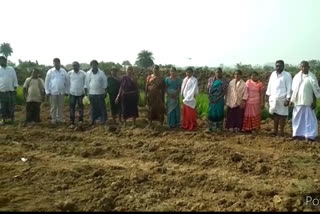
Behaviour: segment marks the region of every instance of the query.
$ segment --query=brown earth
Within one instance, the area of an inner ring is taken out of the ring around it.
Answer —
[[[199,120],[200,128],[195,132],[186,132],[179,129],[172,131],[165,128],[144,129],[146,121],[142,114],[138,122],[138,128],[122,127],[118,129],[113,125],[91,127],[86,124],[73,130],[69,129],[66,124],[55,128],[49,125],[49,118],[43,117],[49,113],[46,105],[42,113],[43,123],[25,126],[17,121],[15,125],[0,126],[0,211],[296,211],[319,210],[315,207],[306,206],[303,200],[307,194],[318,193],[320,188],[319,175],[319,142],[309,143],[298,141],[291,141],[289,134],[283,138],[270,137],[272,121],[264,121],[261,132],[255,135],[222,133],[205,133],[206,124]],[[17,106],[17,117],[21,122],[24,117],[24,107]],[[286,132],[290,133],[289,125]],[[23,162],[21,158],[28,159]]]

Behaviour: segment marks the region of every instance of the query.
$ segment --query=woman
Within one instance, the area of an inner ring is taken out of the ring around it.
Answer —
[[[242,129],[243,121],[244,108],[243,97],[245,89],[245,83],[241,78],[242,73],[240,70],[236,70],[234,74],[234,79],[229,83],[227,93],[226,100],[227,112],[226,125],[226,129],[227,129],[231,132],[235,131],[236,132],[240,131]]]
[[[170,76],[165,79],[166,88],[167,94],[167,121],[170,128],[175,128],[179,126],[180,122],[180,113],[179,94],[181,85],[181,81],[180,79],[176,77],[176,68],[172,67],[170,71]]]
[[[113,119],[113,122],[116,123],[116,117],[118,116],[120,124],[122,122],[121,119],[120,103],[116,104],[115,101],[115,100],[119,92],[120,86],[120,80],[117,75],[117,68],[113,67],[112,66],[111,72],[111,76],[109,76],[107,80],[108,82],[108,86],[107,91],[109,95],[111,110],[112,115]]]
[[[148,114],[149,124],[151,127],[153,119],[154,120],[158,120],[163,126],[165,110],[164,102],[165,84],[164,80],[160,75],[159,66],[155,65],[153,69],[153,74],[149,75],[147,78],[146,84],[146,88],[145,90],[147,98],[147,102],[149,109]]]
[[[120,83],[120,87],[118,95],[115,101],[115,103],[120,103],[121,107],[121,109],[124,121],[124,125],[126,125],[126,123],[127,119],[132,117],[133,119],[133,124],[135,128],[136,126],[136,119],[139,115],[138,116],[138,111],[139,91],[136,82],[136,81],[133,75],[133,67],[129,66],[126,71],[126,75],[121,78]]]
[[[245,103],[245,108],[243,126],[242,130],[245,131],[254,132],[259,129],[260,129],[261,115],[261,111],[264,107],[264,94],[265,88],[262,82],[258,80],[258,73],[254,71],[251,75],[251,79],[247,80],[243,99]]]
[[[222,69],[218,68],[215,74],[215,77],[209,90],[209,102],[210,100],[208,117],[209,123],[209,130],[214,132],[217,128],[218,129],[222,130],[223,126],[222,127],[224,115],[224,97],[226,93],[228,85],[226,81],[222,78]]]

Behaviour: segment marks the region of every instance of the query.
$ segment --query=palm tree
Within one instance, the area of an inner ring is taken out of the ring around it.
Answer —
[[[8,56],[12,56],[10,55],[14,52],[13,51],[9,43],[2,43],[0,46],[0,53],[1,53],[7,58]]]
[[[153,59],[154,61],[153,53],[146,50],[142,50],[138,55],[137,59],[135,63],[138,66],[146,69],[147,68],[154,65]]]

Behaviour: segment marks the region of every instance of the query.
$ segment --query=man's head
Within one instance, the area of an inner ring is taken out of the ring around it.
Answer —
[[[80,70],[80,66],[79,62],[75,61],[72,63],[73,69],[76,73],[77,72]]]
[[[242,75],[242,71],[240,70],[236,70],[234,73],[234,77],[236,80],[240,80]]]
[[[215,76],[217,79],[221,79],[222,77],[222,68],[218,67],[215,73]]]
[[[35,79],[39,77],[40,74],[40,70],[38,68],[34,68],[32,72],[32,78],[36,78]]]
[[[59,70],[61,66],[60,61],[60,59],[58,58],[54,58],[53,61],[54,67],[58,70]]]
[[[309,63],[306,61],[302,61],[300,64],[300,68],[304,74],[307,74],[309,70],[310,66],[309,68]]]
[[[170,70],[170,75],[174,77],[176,76],[176,68],[175,67],[171,67]]]
[[[284,61],[282,60],[277,60],[275,65],[276,67],[276,71],[280,73],[284,70]]]
[[[90,65],[92,69],[92,71],[93,73],[97,73],[98,71],[98,61],[96,60],[92,60],[90,63]]]
[[[132,75],[133,73],[133,67],[132,66],[128,66],[126,71],[127,75]]]
[[[186,75],[187,77],[191,77],[193,75],[193,71],[192,67],[188,67],[186,70]]]
[[[153,70],[153,74],[155,75],[159,75],[160,74],[159,67],[158,65],[154,65]]]
[[[6,57],[2,56],[0,56],[0,66],[2,67],[6,67],[7,65],[7,61]]]
[[[116,76],[117,74],[117,68],[116,67],[112,67],[111,70],[111,74],[112,76]]]

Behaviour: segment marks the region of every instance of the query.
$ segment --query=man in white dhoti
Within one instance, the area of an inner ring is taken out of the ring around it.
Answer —
[[[309,72],[309,63],[306,61],[302,61],[300,65],[301,71],[297,73],[294,77],[292,85],[292,89],[293,93],[291,99],[290,105],[294,104],[293,114],[292,121],[293,134],[293,138],[298,139],[302,138],[308,141],[313,141],[318,135],[318,124],[316,116],[314,111],[313,111],[316,107],[316,98],[320,98],[320,90],[316,76],[313,73]]]
[[[269,114],[273,115],[274,125],[274,130],[273,135],[278,136],[278,128],[280,124],[280,136],[284,136],[284,130],[286,119],[288,115],[288,107],[291,95],[291,89],[292,79],[291,74],[284,70],[284,61],[279,59],[276,63],[276,70],[272,72],[271,76],[270,76],[268,85],[266,93],[267,97],[267,100],[269,104]]]

